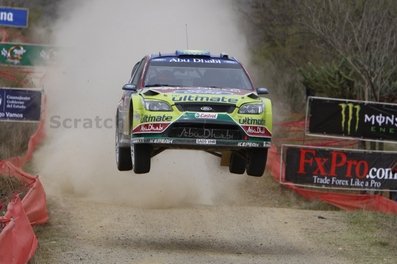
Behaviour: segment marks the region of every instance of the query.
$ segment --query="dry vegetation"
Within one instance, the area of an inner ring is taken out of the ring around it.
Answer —
[[[26,193],[28,189],[28,186],[15,177],[14,176],[4,175],[0,175],[0,216],[4,214],[6,210],[6,206],[11,199],[14,194],[19,194],[20,198],[22,199]]]
[[[0,143],[1,141],[0,150],[0,160],[4,160],[13,157],[21,155],[27,150],[28,144],[30,137],[35,131],[38,125],[37,123],[31,123],[9,122],[0,122]]]
[[[21,199],[23,198],[28,190],[28,186],[23,183],[16,178],[16,177],[5,175],[0,175],[0,218],[5,215],[5,214],[7,210],[7,206],[15,194],[18,194]],[[0,232],[2,231],[5,226],[6,223],[0,219]]]

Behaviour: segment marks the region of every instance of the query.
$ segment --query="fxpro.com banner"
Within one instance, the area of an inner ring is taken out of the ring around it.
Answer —
[[[397,152],[385,152],[342,149],[331,149],[314,147],[283,145],[283,161],[285,164],[285,181],[303,185],[318,186],[332,188],[341,188],[377,190],[397,190]]]
[[[37,90],[22,89],[0,88],[0,121],[39,121],[41,114],[41,108],[42,92]]]
[[[397,141],[397,104],[393,104],[336,99],[316,97],[309,97],[308,102],[308,111],[307,120],[308,126],[305,131],[309,134],[328,136],[345,137],[372,140]]]

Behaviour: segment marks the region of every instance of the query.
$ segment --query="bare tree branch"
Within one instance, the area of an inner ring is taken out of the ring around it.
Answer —
[[[304,14],[302,21],[302,25],[311,33],[319,39],[319,47],[327,49],[332,53],[346,59],[354,70],[361,80],[361,94],[363,94],[365,100],[379,100],[383,89],[392,83],[390,79],[392,75],[396,73],[397,69],[396,54],[397,56],[397,22],[395,6],[391,0],[367,1],[327,0],[329,1],[302,0],[302,14]]]

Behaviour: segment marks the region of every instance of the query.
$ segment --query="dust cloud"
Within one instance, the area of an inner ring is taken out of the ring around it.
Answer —
[[[55,25],[51,25],[53,33],[53,44],[61,48],[58,57],[59,63],[48,72],[45,88],[47,96],[47,139],[36,155],[34,164],[45,186],[47,193],[55,195],[70,194],[107,202],[127,203],[134,206],[151,207],[161,207],[183,206],[187,204],[213,204],[238,199],[239,185],[246,180],[247,176],[229,174],[228,169],[220,166],[219,158],[200,151],[167,150],[152,159],[152,168],[150,174],[136,175],[132,172],[120,172],[116,169],[114,154],[114,117],[123,84],[127,82],[133,65],[145,55],[159,51],[172,52],[178,49],[205,49],[215,53],[226,52],[238,58],[245,64],[245,37],[237,31],[237,17],[234,13],[232,1],[222,0],[162,0],[74,1],[65,1],[61,8],[61,16]],[[186,37],[186,24],[188,31],[188,41]]]

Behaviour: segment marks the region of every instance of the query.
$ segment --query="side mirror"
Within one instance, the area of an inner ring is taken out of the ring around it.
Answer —
[[[261,87],[256,89],[258,95],[262,95],[269,94],[269,92],[267,88]]]
[[[130,91],[134,91],[135,92],[137,90],[135,85],[131,84],[125,84],[122,88],[122,90]]]

